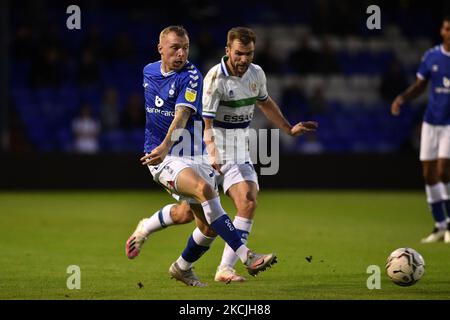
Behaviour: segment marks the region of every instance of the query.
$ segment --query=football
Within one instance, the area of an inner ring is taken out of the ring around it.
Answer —
[[[425,262],[422,256],[415,250],[411,248],[400,248],[393,251],[389,256],[387,260],[386,267],[386,271],[389,278],[396,284],[400,286],[410,286],[414,284],[421,279],[425,272]]]

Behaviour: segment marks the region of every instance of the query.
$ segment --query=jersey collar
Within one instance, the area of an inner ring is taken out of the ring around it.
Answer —
[[[226,61],[230,58],[226,55],[222,57],[221,62],[221,70],[224,75],[228,77],[244,78],[244,77],[246,73],[247,75],[248,69],[245,74],[240,77],[238,76],[234,76],[229,74],[226,63]]]
[[[222,73],[226,76],[230,76],[227,69],[226,64],[227,59],[228,61],[228,55],[227,57],[226,55],[222,57],[221,62],[221,69]]]
[[[167,77],[171,75],[172,75],[178,71],[172,70],[168,72],[164,72],[162,69],[162,61],[160,61],[160,70],[161,74],[165,77]],[[189,64],[189,60],[187,60],[185,64],[181,70],[180,71],[184,69]]]
[[[445,50],[443,45],[441,45],[440,48],[441,52],[445,55],[449,57],[450,57],[450,52],[446,51]]]

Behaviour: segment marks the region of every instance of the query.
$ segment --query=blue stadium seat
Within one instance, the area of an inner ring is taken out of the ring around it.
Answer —
[[[103,133],[100,137],[100,146],[101,150],[112,152],[121,152],[127,148],[126,137],[124,132],[120,130],[116,130],[116,131],[109,132],[107,133]]]
[[[128,146],[127,151],[134,152],[142,152],[144,147],[144,128],[140,129],[134,129],[127,133],[126,137],[127,145]]]

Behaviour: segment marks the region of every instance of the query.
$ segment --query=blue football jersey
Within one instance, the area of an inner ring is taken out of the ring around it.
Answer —
[[[202,137],[203,128],[202,121],[202,94],[203,78],[200,72],[193,64],[189,62],[179,71],[171,71],[167,73],[163,72],[161,68],[161,60],[147,65],[143,70],[143,84],[145,95],[145,99],[146,121],[144,151],[148,153],[161,144],[164,139],[173,120],[175,115],[175,107],[179,105],[185,106],[192,109],[192,113],[185,128],[189,134],[184,134],[178,139],[170,150],[169,154],[176,156],[190,156],[203,154],[205,149]],[[190,150],[186,150],[186,144]],[[188,141],[183,141],[183,139],[188,139]]]
[[[424,121],[433,125],[450,125],[450,52],[445,51],[442,45],[429,49],[425,54],[417,73],[417,77],[425,80],[429,80],[430,84],[428,103],[424,116]]]

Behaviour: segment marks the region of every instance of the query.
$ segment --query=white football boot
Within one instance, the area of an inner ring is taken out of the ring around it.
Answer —
[[[136,229],[132,235],[129,238],[126,243],[126,254],[129,259],[133,259],[139,255],[142,245],[144,244],[148,237],[148,233],[144,230],[144,223],[147,219],[148,218],[143,218],[138,224]]]
[[[196,275],[193,270],[193,268],[191,268],[187,270],[182,270],[179,266],[177,262],[175,262],[170,266],[169,271],[169,273],[171,277],[186,284],[188,286],[203,287],[207,286],[207,283],[201,282],[199,278]]]
[[[421,240],[421,243],[434,243],[439,242],[443,240],[446,232],[448,232],[448,230],[444,229],[440,229],[436,227],[435,227],[430,235],[429,235]]]
[[[450,222],[448,222],[447,225],[447,230],[445,232],[444,239],[444,243],[449,244],[450,244]]]
[[[215,275],[215,279],[213,279],[217,282],[223,282],[227,283],[234,282],[243,282],[247,280],[242,276],[236,273],[236,270],[229,266],[221,267],[219,266]]]
[[[258,254],[249,250],[247,253],[247,260],[244,264],[246,267],[249,274],[253,276],[256,276],[259,272],[264,271],[268,268],[270,269],[273,264],[277,263],[277,257],[274,253],[266,254]]]

